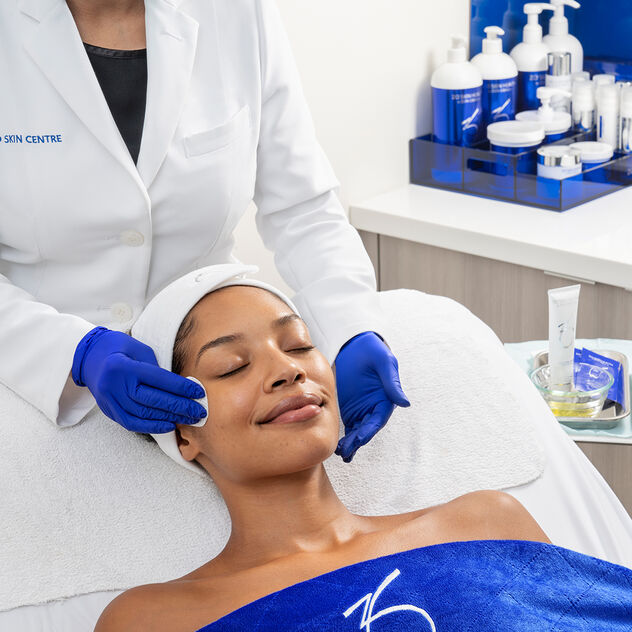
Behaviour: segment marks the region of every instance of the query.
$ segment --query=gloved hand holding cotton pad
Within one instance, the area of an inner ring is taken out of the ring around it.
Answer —
[[[207,412],[207,416],[202,418],[198,423],[188,424],[193,427],[201,427],[205,425],[209,414],[208,397],[203,385],[198,379],[192,376],[189,376],[186,378],[198,384],[204,391],[204,397],[200,398],[194,400],[204,407]]]

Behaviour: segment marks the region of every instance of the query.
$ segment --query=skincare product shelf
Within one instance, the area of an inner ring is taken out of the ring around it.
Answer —
[[[428,134],[409,141],[410,183],[478,196],[518,203],[555,211],[563,211],[617,191],[632,184],[632,155],[615,156],[612,160],[596,165],[587,165],[580,174],[560,180],[536,176],[537,154],[535,148],[515,154],[510,154],[491,151],[487,140],[474,147],[466,147],[433,142],[432,135]],[[569,136],[550,145],[568,145],[572,143],[593,140],[588,133]]]

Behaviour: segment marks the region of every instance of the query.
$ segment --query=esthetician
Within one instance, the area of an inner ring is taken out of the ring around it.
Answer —
[[[194,423],[207,413],[194,399],[204,395],[198,384],[158,367],[152,349],[126,335],[148,301],[169,282],[203,265],[232,261],[233,231],[252,199],[257,207],[256,224],[284,279],[296,291],[295,302],[327,360],[335,363],[340,410],[347,431],[336,450],[346,461],[384,425],[396,405],[409,405],[399,383],[397,362],[380,336],[381,320],[372,266],[357,234],[349,224],[333,189],[340,186],[318,142],[275,0],[5,0],[0,5],[0,84],[3,96],[0,100],[0,380],[60,426],[76,425],[96,403],[111,418],[132,432],[159,433],[174,430],[174,422]]]

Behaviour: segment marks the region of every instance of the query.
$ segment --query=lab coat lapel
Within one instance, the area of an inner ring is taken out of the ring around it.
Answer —
[[[20,0],[20,8],[23,13],[36,20],[25,40],[25,49],[50,82],[89,130],[138,182],[142,186],[135,166],[113,118],[85,50],[73,18],[64,0]]]
[[[145,0],[148,78],[145,119],[138,162],[138,170],[145,186],[149,188],[166,156],[179,120],[187,94],[195,57],[197,44],[198,22],[178,9],[176,0],[174,5],[164,0]]]

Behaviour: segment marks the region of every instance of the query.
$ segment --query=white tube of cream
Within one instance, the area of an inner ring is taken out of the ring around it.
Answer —
[[[548,290],[549,304],[549,350],[548,359],[551,370],[550,386],[556,390],[573,391],[575,337],[580,285],[574,285]]]

